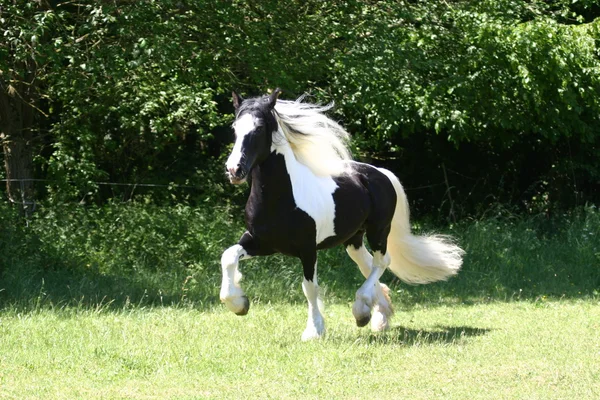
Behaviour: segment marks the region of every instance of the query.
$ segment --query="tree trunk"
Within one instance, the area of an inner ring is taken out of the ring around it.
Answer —
[[[24,138],[13,136],[3,140],[3,146],[7,184],[7,193],[9,201],[18,207],[21,214],[26,216],[30,216],[33,209],[33,198],[34,192],[33,188],[32,161],[32,153],[29,145]]]
[[[2,146],[7,182],[7,192],[8,200],[18,208],[22,216],[29,217],[33,211],[34,201],[33,168],[32,134],[33,116],[33,108],[22,99],[31,98],[30,88],[18,93],[10,86],[0,85],[3,90],[0,91],[0,142]]]

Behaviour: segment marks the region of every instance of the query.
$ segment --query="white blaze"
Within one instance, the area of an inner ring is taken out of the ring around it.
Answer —
[[[235,169],[240,163],[242,155],[242,144],[245,136],[251,132],[257,127],[258,121],[253,115],[249,114],[244,114],[237,120],[235,122],[233,126],[236,136],[236,140],[232,151],[226,163],[226,166],[228,170],[232,168]]]

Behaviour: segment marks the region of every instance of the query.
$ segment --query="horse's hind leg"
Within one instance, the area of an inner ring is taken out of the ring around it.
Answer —
[[[373,284],[365,283],[357,293],[357,298],[353,306],[353,313],[356,319],[358,326],[364,326],[371,320],[371,327],[373,331],[382,331],[389,327],[389,317],[393,314],[393,310],[389,293],[389,289],[386,284],[381,284],[378,280],[382,272],[379,268],[373,272],[373,257],[369,252],[364,245],[363,240],[364,233],[360,232],[346,243],[346,250],[351,259],[358,265],[361,272],[368,282],[370,277]],[[372,307],[373,313],[371,318],[371,309]],[[370,276],[375,272],[376,275]]]

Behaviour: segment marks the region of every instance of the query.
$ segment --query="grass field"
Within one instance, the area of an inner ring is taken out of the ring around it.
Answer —
[[[239,216],[224,208],[218,212],[182,206],[168,209],[132,205],[101,208],[66,207],[40,211],[25,229],[6,223],[7,213],[0,213],[0,399],[201,399],[242,398],[525,399],[600,399],[600,214],[592,207],[551,219],[540,217],[517,218],[512,216],[466,221],[447,229],[467,251],[463,270],[451,281],[422,286],[405,286],[388,273],[382,278],[391,288],[396,311],[390,331],[378,334],[355,327],[351,311],[353,297],[363,278],[341,248],[320,253],[320,282],[325,292],[327,335],[322,341],[304,343],[299,340],[306,322],[306,306],[301,287],[302,274],[298,262],[279,256],[251,260],[240,266],[245,275],[243,285],[252,301],[249,315],[238,318],[218,303],[220,254],[240,234]],[[428,230],[417,223],[415,231]]]
[[[349,304],[332,304],[325,310],[329,330],[325,340],[303,344],[299,339],[306,320],[304,304],[256,304],[247,317],[238,317],[220,308],[202,311],[191,308],[163,307],[141,308],[134,306],[121,310],[96,309],[45,309],[24,314],[10,309],[2,311],[0,329],[0,398],[15,399],[88,398],[121,399],[278,398],[489,399],[600,399],[600,301],[591,300],[496,302],[473,305],[415,306],[397,312],[392,329],[379,335],[354,327]]]

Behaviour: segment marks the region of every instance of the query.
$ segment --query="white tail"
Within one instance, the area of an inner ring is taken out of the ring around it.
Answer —
[[[391,259],[390,270],[403,281],[410,284],[424,284],[447,279],[453,275],[457,274],[462,264],[462,258],[464,251],[447,236],[439,235],[415,236],[411,234],[408,203],[405,193],[399,180],[394,174],[382,168],[378,169],[389,178],[395,189],[397,196],[396,207],[392,222],[391,231],[388,237],[387,249]]]

